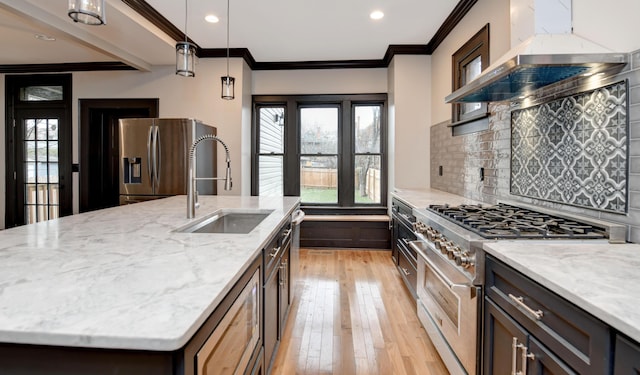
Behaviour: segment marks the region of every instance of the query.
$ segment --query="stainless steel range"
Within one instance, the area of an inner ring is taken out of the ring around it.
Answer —
[[[623,226],[527,206],[501,203],[492,206],[476,205],[462,205],[454,207],[447,205],[432,205],[424,209],[414,210],[415,219],[414,230],[418,240],[410,242],[410,246],[419,254],[417,272],[418,316],[451,374],[480,374],[480,343],[482,324],[481,312],[484,276],[484,261],[483,244],[490,241],[527,239],[625,242],[626,231]]]

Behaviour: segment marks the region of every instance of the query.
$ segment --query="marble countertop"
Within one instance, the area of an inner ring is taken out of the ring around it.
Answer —
[[[587,241],[580,243],[532,241],[500,241],[484,244],[485,251],[598,318],[617,330],[640,342],[640,310],[637,305],[640,300],[640,244],[623,244],[591,243]]]
[[[186,219],[186,196],[179,196],[96,211],[0,231],[0,342],[44,345],[169,351],[179,349],[190,339],[277,230],[289,217],[299,203],[298,197],[202,196],[194,219]],[[269,209],[274,211],[249,234],[196,234],[178,233],[172,231],[222,208],[255,209]]]
[[[469,204],[477,204],[481,202],[439,190],[433,189],[409,189],[395,188],[391,195],[400,199],[414,208],[419,210],[424,209],[431,204],[443,204],[447,203],[452,205]]]
[[[485,251],[593,315],[617,330],[640,342],[640,310],[637,305],[640,300],[640,251],[640,244],[610,244],[604,241],[533,241],[529,240],[515,241],[502,240],[483,244]],[[397,189],[392,194],[420,211],[430,204],[448,203],[454,205],[465,203],[480,203],[463,197],[433,189],[418,190],[404,189]]]

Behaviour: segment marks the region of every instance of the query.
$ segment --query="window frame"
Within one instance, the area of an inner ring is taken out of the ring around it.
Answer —
[[[463,68],[477,57],[481,57],[481,68],[483,72],[489,65],[489,25],[488,23],[482,28],[470,39],[452,55],[452,92],[463,86]],[[488,108],[487,103],[481,103],[480,108],[468,113],[462,113],[464,103],[452,103],[452,122],[451,126],[454,127],[484,118],[488,116]]]
[[[283,105],[285,126],[284,134],[285,140],[283,167],[284,180],[283,185],[285,196],[300,196],[300,159],[301,155],[300,140],[300,108],[335,106],[339,107],[338,118],[338,163],[339,167],[338,184],[338,204],[327,204],[302,202],[302,206],[311,213],[355,213],[382,214],[386,213],[388,189],[387,134],[387,94],[376,94],[279,95],[253,95],[252,138],[252,168],[251,195],[259,195],[258,174],[260,121],[259,116],[260,108]],[[354,107],[363,105],[377,105],[381,106],[380,121],[380,154],[381,159],[380,194],[380,203],[355,203],[355,144]]]

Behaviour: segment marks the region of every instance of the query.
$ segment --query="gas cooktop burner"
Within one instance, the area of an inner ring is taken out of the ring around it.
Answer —
[[[598,239],[607,238],[606,230],[593,225],[581,222],[506,204],[501,203],[493,206],[471,205],[461,205],[453,208],[448,205],[430,205],[428,209],[447,219],[472,231],[485,238],[496,239],[537,239],[541,238],[548,239]]]

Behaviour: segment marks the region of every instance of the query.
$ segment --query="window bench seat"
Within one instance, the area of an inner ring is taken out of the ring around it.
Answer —
[[[306,215],[304,220],[301,225],[300,240],[301,247],[358,248],[385,249],[390,249],[390,243],[391,239],[389,226],[390,218],[388,215]]]

